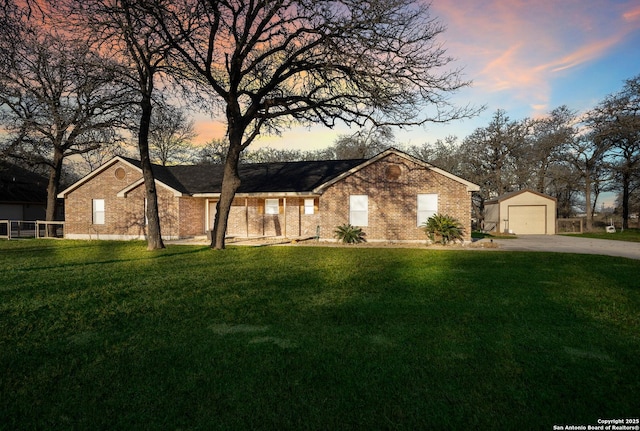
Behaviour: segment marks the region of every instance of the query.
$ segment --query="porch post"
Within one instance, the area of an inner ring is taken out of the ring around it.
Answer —
[[[283,228],[284,237],[287,238],[287,199],[285,196],[283,199],[284,220],[284,230]]]
[[[204,223],[205,227],[205,236],[209,230],[210,219],[209,208],[210,203],[208,198],[206,198],[205,201],[205,219]]]

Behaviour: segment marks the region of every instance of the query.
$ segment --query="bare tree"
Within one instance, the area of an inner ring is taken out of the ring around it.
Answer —
[[[138,6],[140,2],[132,0],[68,0],[67,5],[69,16],[75,18],[75,31],[87,30],[89,40],[101,47],[103,51],[109,53],[121,63],[122,77],[138,94],[136,102],[139,109],[136,132],[146,195],[147,245],[148,250],[161,249],[165,247],[162,238],[155,180],[152,168],[149,144],[154,98],[158,77],[164,70],[168,53],[168,46],[159,36],[154,20],[141,10]]]
[[[632,79],[626,80],[623,89],[618,93],[608,96],[593,109],[588,117],[595,134],[595,139],[600,141],[609,148],[607,156],[619,182],[619,187],[622,192],[621,200],[623,224],[623,228],[628,228],[630,200],[634,178],[640,168],[640,74]]]
[[[549,194],[557,199],[557,216],[561,218],[568,218],[575,216],[575,209],[579,204],[582,196],[581,189],[583,183],[581,174],[574,166],[565,162],[551,164],[547,170],[547,179],[545,187],[545,193]]]
[[[345,159],[353,159],[370,158],[380,153],[393,145],[395,140],[393,130],[388,126],[383,126],[362,129],[350,135],[341,135],[328,150],[332,153],[330,159],[340,160]]]
[[[226,156],[228,152],[229,144],[227,140],[214,138],[208,142],[198,151],[197,158],[197,162],[202,164],[221,165],[225,164]]]
[[[594,184],[602,181],[604,159],[609,147],[608,143],[600,139],[593,133],[588,133],[576,137],[565,145],[564,152],[565,157],[571,166],[577,170],[584,188],[586,219],[586,229],[590,231],[593,227],[593,221],[594,205],[597,198],[593,200]]]
[[[49,174],[46,215],[46,220],[55,220],[57,197],[64,161],[71,156],[85,153],[118,139],[117,130],[122,125],[123,111],[128,99],[127,90],[114,84],[114,73],[108,62],[82,44],[63,36],[40,22],[34,25],[24,17],[20,26],[14,27],[11,34],[2,33],[0,37],[4,52],[3,60],[0,66],[0,123],[8,133],[4,143],[8,154],[32,164],[47,165]]]
[[[362,126],[367,122],[377,125],[419,125],[428,122],[443,122],[475,114],[471,109],[454,107],[449,103],[448,94],[468,84],[460,80],[460,70],[447,70],[452,59],[447,56],[438,39],[445,28],[430,15],[427,3],[415,0],[275,0],[148,0],[146,9],[157,18],[164,38],[178,51],[182,74],[204,84],[219,105],[226,118],[229,147],[225,162],[223,182],[211,246],[219,250],[225,247],[225,234],[230,207],[240,181],[237,168],[241,153],[262,133],[277,133],[293,124],[321,124],[331,127],[340,122]]]
[[[432,143],[426,143],[421,146],[413,146],[408,149],[408,152],[418,158],[456,175],[463,175],[461,164],[464,158],[461,152],[461,146],[456,136],[449,136],[444,139],[439,139]]]
[[[490,197],[498,196],[512,190],[519,185],[517,172],[519,164],[519,157],[523,154],[527,132],[525,122],[512,121],[504,110],[497,110],[494,114],[491,121],[487,127],[478,128],[463,140],[460,153],[464,155],[465,172],[470,179],[483,186],[483,191]]]
[[[521,189],[521,171],[519,161],[525,149],[525,140],[528,125],[526,121],[520,122],[511,120],[504,110],[496,110],[488,126],[478,128],[463,140],[459,150],[460,158],[460,175],[481,186],[481,191],[473,194],[472,203],[474,212],[479,221],[483,220],[484,208],[484,202],[488,199],[501,195],[509,191]]]
[[[157,161],[164,166],[171,164],[182,163],[192,161],[193,154],[191,140],[197,136],[194,127],[194,122],[188,118],[184,110],[171,105],[161,104],[154,109],[152,115],[149,133],[149,142],[151,158]]]
[[[629,208],[630,220],[634,216],[636,220],[636,228],[640,228],[640,172],[637,172],[632,182],[630,187],[629,200]],[[620,201],[621,195],[618,196],[618,201]]]
[[[547,117],[531,120],[530,133],[524,159],[520,161],[520,165],[525,166],[528,171],[526,175],[531,179],[530,187],[541,193],[549,193],[547,186],[554,179],[549,175],[560,171],[551,169],[555,165],[561,165],[564,161],[563,149],[574,140],[577,131],[574,127],[576,120],[576,113],[572,111],[566,106],[561,106],[551,111]]]
[[[277,149],[268,147],[264,147],[253,151],[249,150],[245,151],[241,157],[240,163],[260,163],[283,162],[290,162],[308,160],[312,160],[312,153],[294,149]]]
[[[98,168],[111,159],[116,156],[135,157],[134,155],[137,149],[137,145],[131,145],[130,143],[121,141],[115,142],[107,142],[100,147],[82,154],[81,155],[82,161],[77,161],[73,164],[75,165],[74,173],[81,177],[86,175]]]

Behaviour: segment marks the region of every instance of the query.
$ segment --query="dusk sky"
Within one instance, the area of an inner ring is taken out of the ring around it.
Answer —
[[[453,66],[464,68],[464,79],[473,81],[472,87],[464,89],[452,98],[458,104],[486,105],[487,109],[474,119],[454,122],[445,126],[429,125],[405,131],[396,130],[396,141],[400,144],[418,145],[451,135],[462,139],[478,127],[486,126],[496,109],[504,109],[512,120],[540,116],[562,104],[581,113],[593,107],[607,95],[621,90],[625,80],[640,74],[640,0],[434,0],[431,7],[432,15],[438,17],[447,28],[441,39],[449,55],[457,59]],[[299,128],[292,129],[281,137],[262,137],[252,147],[267,146],[278,148],[316,149],[330,146],[338,135],[350,133],[348,128],[327,129],[320,127],[311,129]],[[198,143],[223,137],[225,126],[222,122],[206,122],[199,118],[197,123]]]

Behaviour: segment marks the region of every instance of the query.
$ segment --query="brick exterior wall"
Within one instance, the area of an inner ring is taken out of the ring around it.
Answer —
[[[349,195],[368,195],[368,226],[362,227],[368,241],[383,240],[411,241],[426,240],[426,235],[422,229],[418,227],[417,216],[417,194],[438,194],[438,213],[447,214],[456,218],[465,228],[465,241],[471,241],[471,194],[465,185],[436,172],[427,169],[407,159],[393,153],[377,162],[369,165],[328,188],[320,199],[321,229],[321,239],[331,239],[336,227],[350,221]]]
[[[144,212],[145,192],[143,185],[138,186],[124,197],[117,197],[118,193],[141,178],[141,173],[129,165],[119,161],[68,194],[65,199],[65,238],[113,239],[140,239],[145,238],[146,232]],[[174,196],[171,191],[163,187],[157,187],[159,204],[162,235],[166,238],[179,238],[179,215],[180,199]],[[93,199],[105,199],[105,224],[93,224]]]
[[[290,238],[315,236],[319,225],[321,240],[334,240],[334,230],[338,226],[349,222],[350,195],[368,195],[368,226],[362,227],[368,241],[426,241],[426,235],[417,222],[417,194],[438,194],[438,212],[457,218],[465,228],[465,241],[471,241],[471,194],[466,185],[392,152],[385,157],[361,169],[328,187],[321,196],[314,197],[314,214],[304,214],[305,196],[271,196],[280,200],[278,214],[265,214],[265,199],[256,197],[236,197],[233,202],[228,223],[227,235],[236,237],[285,236]],[[118,193],[140,179],[141,172],[128,164],[118,161],[67,194],[65,202],[66,213],[65,236],[70,238],[128,239],[145,237],[144,212],[144,184],[140,185],[128,193],[126,197],[117,197]],[[162,234],[164,238],[180,238],[206,235],[207,207],[213,200],[174,195],[168,188],[158,186],[158,193]],[[93,223],[92,199],[105,199],[105,224],[99,225]],[[209,219],[213,220],[214,215],[210,209]]]
[[[182,197],[177,198],[177,202],[179,209],[179,217],[176,228],[178,232],[177,235],[181,238],[203,235],[206,229],[205,225],[206,221],[205,219],[206,209],[205,211],[206,200],[202,198]],[[161,216],[161,229],[163,229],[162,222],[166,222]]]

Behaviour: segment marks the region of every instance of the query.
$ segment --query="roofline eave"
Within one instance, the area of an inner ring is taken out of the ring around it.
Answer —
[[[118,192],[116,196],[118,197],[122,197],[126,198],[129,193],[140,186],[144,184],[144,178],[142,177],[137,180]],[[168,190],[173,193],[174,197],[181,197],[185,194],[169,186],[158,179],[154,179],[155,184]]]
[[[322,194],[314,191],[292,192],[288,192],[272,191],[270,192],[251,192],[235,193],[234,197],[243,198],[241,197],[249,198],[254,197],[258,198],[271,197],[317,197]],[[221,193],[206,193],[193,193],[191,196],[195,198],[220,198]]]

